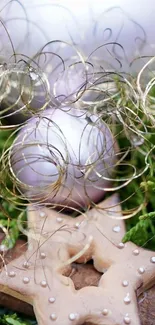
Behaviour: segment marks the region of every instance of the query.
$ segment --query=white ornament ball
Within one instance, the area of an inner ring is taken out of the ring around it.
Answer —
[[[98,202],[103,196],[105,191],[111,184],[109,180],[112,176],[112,174],[116,160],[116,146],[115,141],[107,125],[100,120],[98,116],[89,114],[85,111],[73,110],[63,111],[59,109],[50,109],[41,116],[33,118],[29,120],[25,127],[21,129],[10,151],[10,160],[13,176],[18,179],[18,186],[28,199],[33,200],[40,200],[70,207],[82,207],[86,206],[92,202]]]

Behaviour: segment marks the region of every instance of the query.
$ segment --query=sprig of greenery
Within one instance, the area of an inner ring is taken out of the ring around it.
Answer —
[[[155,219],[155,211],[148,213],[143,215],[139,217],[140,220],[144,220],[150,218],[151,219]]]
[[[128,241],[132,241],[133,242],[139,246],[145,246],[146,248],[150,248],[155,247],[155,227],[153,223],[150,219],[142,220],[141,219],[138,223],[127,232],[126,233],[122,240],[124,243]],[[153,237],[152,235],[153,233]]]
[[[21,316],[19,316],[15,313],[10,312],[7,310],[1,308],[0,323],[2,325],[37,325],[37,324],[36,320],[28,318]]]
[[[1,243],[1,245],[3,245],[7,248],[5,249],[9,249],[13,248],[19,236],[19,231],[17,225],[17,219],[20,212],[21,211],[17,210],[15,205],[8,199],[7,194],[6,187],[10,188],[13,185],[8,181],[5,188],[2,182],[1,185],[0,190],[1,188],[0,196],[1,194],[0,203],[0,228],[4,227],[7,231],[7,235]],[[4,150],[4,146],[6,146],[6,150],[12,144],[13,138],[11,137],[10,136],[12,132],[7,130],[0,130],[0,156]],[[1,180],[3,177],[3,175],[1,175]],[[4,195],[4,194],[6,190],[6,195]]]

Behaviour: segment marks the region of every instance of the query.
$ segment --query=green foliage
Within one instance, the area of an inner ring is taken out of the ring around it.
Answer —
[[[153,212],[151,212],[143,215],[139,217],[140,220],[144,220],[148,218],[153,219],[155,219],[155,211]]]
[[[10,311],[4,308],[0,308],[0,324],[3,325],[37,325],[37,324],[36,320],[29,317],[30,318],[27,318],[22,315],[18,316],[17,314]]]
[[[139,246],[144,246],[150,249],[153,249],[155,246],[155,226],[151,220],[150,219],[144,220],[141,220],[133,227],[127,232],[126,233],[123,239],[123,242],[131,241],[138,245]],[[153,233],[154,237],[152,235]]]
[[[12,189],[12,184],[8,178],[7,179],[6,184],[3,183],[4,171],[0,170],[0,181],[1,179],[0,186],[0,228],[3,229],[3,227],[7,230],[7,234],[3,241],[2,240],[1,245],[5,245],[6,248],[9,249],[13,248],[19,236],[19,230],[17,226],[17,219],[19,215],[21,212],[21,210],[17,209],[16,205],[13,203],[13,199],[10,194],[8,189]],[[5,145],[5,151],[11,145],[14,139],[15,138],[10,135],[12,135],[12,131],[0,130],[0,155],[2,155]]]
[[[142,246],[155,251],[155,201],[154,197],[155,193],[155,167],[154,150],[152,149],[152,152],[149,157],[149,167],[147,171],[139,177],[132,180],[126,187],[119,190],[120,197],[122,202],[122,206],[124,211],[129,211],[133,212],[136,207],[138,209],[142,204],[142,209],[134,216],[126,220],[126,227],[127,231],[123,239],[123,242],[131,241],[140,246]],[[154,148],[155,144],[155,136],[152,131],[152,135],[148,134],[146,137],[147,147],[141,146],[141,151],[137,148],[130,153],[126,158],[126,161],[133,165],[137,170],[141,170],[145,165],[145,156],[140,153],[143,149],[147,152],[151,148]],[[119,141],[120,148],[124,148],[125,146],[129,147],[129,141],[121,137]]]

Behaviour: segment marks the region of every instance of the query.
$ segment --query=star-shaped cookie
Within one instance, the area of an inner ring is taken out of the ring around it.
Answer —
[[[0,275],[0,290],[27,302],[32,304],[36,315],[37,320],[39,325],[49,325],[53,323],[57,325],[83,324],[85,322],[90,322],[94,324],[113,325],[123,325],[127,324],[136,325],[140,325],[136,295],[139,294],[155,282],[155,253],[138,247],[134,244],[130,242],[123,244],[121,240],[125,233],[125,228],[120,206],[118,196],[114,194],[94,208],[74,219],[64,214],[61,214],[50,208],[29,206],[28,211],[28,250],[17,259],[4,266]],[[79,263],[85,263],[92,259],[94,266],[99,272],[103,273],[97,287],[91,286],[76,290],[72,281],[69,277],[65,276],[71,267],[71,263],[75,261]]]

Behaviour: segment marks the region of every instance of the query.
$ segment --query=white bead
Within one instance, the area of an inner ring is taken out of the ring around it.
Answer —
[[[60,223],[64,220],[60,217],[57,217],[56,220],[59,224]]]
[[[51,320],[56,320],[57,318],[56,314],[54,313],[53,312],[50,316]]]
[[[130,324],[131,323],[131,319],[127,316],[125,316],[124,319],[124,323],[126,324]]]
[[[123,249],[125,247],[124,242],[123,244],[122,242],[118,244],[118,248],[121,249]]]
[[[125,304],[129,304],[131,301],[131,300],[128,292],[125,298],[124,297],[124,302]]]
[[[25,261],[23,264],[24,269],[25,268],[29,268],[30,264],[29,262]]]
[[[155,263],[155,256],[151,257],[150,261],[153,263]]]
[[[138,270],[139,274],[143,274],[145,271],[146,270],[142,267],[141,266]]]
[[[40,282],[42,283],[40,283],[42,287],[46,287],[47,286],[47,282],[44,280],[42,281]]]
[[[28,277],[24,277],[23,279],[23,283],[26,284],[27,284],[31,281],[30,280]]]
[[[77,222],[75,225],[76,228],[79,228],[80,224]]]
[[[130,283],[126,280],[125,279],[122,283],[123,287],[127,287],[129,284]]]
[[[120,232],[121,228],[119,225],[117,225],[112,228],[113,232],[118,233]]]
[[[40,257],[41,259],[45,259],[46,258],[46,254],[43,252],[41,252]]]
[[[108,315],[108,309],[104,308],[106,309],[103,309],[102,313],[104,316]]]
[[[9,277],[15,277],[16,275],[17,274],[13,271],[10,271],[8,274]]]
[[[43,218],[46,216],[45,212],[41,211],[39,214],[40,217]]]
[[[55,298],[53,297],[51,297],[47,300],[51,303],[54,303],[55,302]]]
[[[73,321],[74,320],[76,319],[77,315],[73,313],[70,313],[69,315],[69,319]]]
[[[139,252],[140,253],[138,249],[134,249],[136,250],[133,250],[133,255],[137,256],[138,254],[139,256]]]

